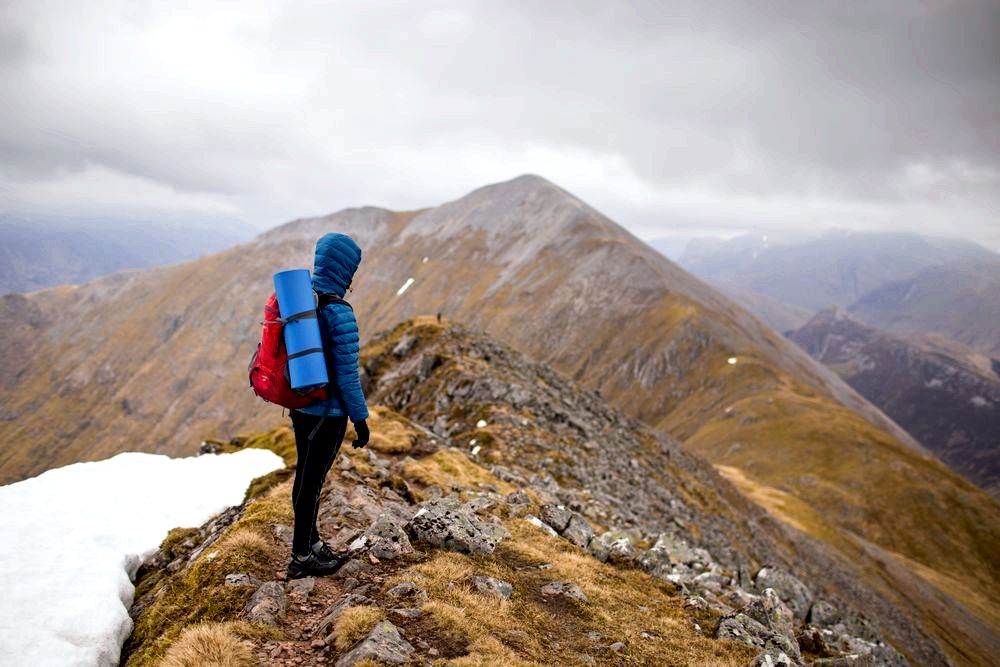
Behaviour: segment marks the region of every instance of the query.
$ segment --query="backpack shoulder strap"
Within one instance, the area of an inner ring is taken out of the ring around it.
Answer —
[[[318,293],[318,307],[321,308],[331,303],[336,303],[345,305],[353,310],[351,304],[342,298],[334,294],[328,293]]]

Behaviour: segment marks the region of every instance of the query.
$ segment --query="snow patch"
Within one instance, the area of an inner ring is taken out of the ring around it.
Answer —
[[[943,386],[943,381],[939,378],[934,378],[929,381],[925,383],[925,387],[930,388],[939,388]]]
[[[476,457],[481,450],[481,446],[480,445],[476,445],[471,451],[471,455]]]
[[[477,421],[476,426],[478,428],[483,428],[487,426],[487,421],[483,419],[481,419]]]
[[[404,283],[397,291],[397,296],[402,295],[415,281],[414,277],[409,277]]]
[[[992,404],[985,398],[981,396],[976,395],[971,398],[970,401],[974,406],[979,407],[986,407]]]
[[[726,362],[730,365],[735,365],[738,361],[737,357],[729,357]]]
[[[250,480],[284,466],[282,459],[269,450],[249,449],[230,454],[173,459],[168,456],[129,452],[101,461],[74,464],[48,471],[35,477],[0,488],[0,563],[0,588],[6,597],[0,611],[0,656],[11,665],[117,665],[121,647],[133,627],[128,612],[134,593],[132,579],[143,560],[154,553],[171,528],[198,526],[214,515],[242,501]]]

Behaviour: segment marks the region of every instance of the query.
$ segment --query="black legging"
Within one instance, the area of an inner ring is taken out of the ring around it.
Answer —
[[[327,416],[311,441],[307,438],[322,417],[293,410],[289,413],[292,421],[298,457],[292,492],[292,501],[294,512],[293,552],[300,555],[306,555],[312,546],[320,539],[317,526],[317,518],[320,495],[325,478],[338,452],[346,432],[347,416]]]

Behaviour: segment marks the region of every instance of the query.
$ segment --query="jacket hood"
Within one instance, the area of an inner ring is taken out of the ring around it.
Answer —
[[[325,234],[317,242],[316,246],[312,284],[315,291],[334,294],[343,297],[361,261],[362,251],[355,241],[347,235],[333,232]]]

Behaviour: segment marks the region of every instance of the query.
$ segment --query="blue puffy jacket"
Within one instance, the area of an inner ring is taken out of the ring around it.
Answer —
[[[319,311],[321,330],[325,336],[324,347],[328,369],[331,379],[331,398],[297,410],[313,415],[349,416],[352,422],[356,423],[368,417],[368,409],[361,386],[358,367],[359,331],[354,313],[350,306],[334,302],[326,305]],[[317,293],[330,293],[342,298],[345,294],[361,261],[361,249],[349,236],[338,233],[328,233],[319,239],[316,246],[312,286]]]

